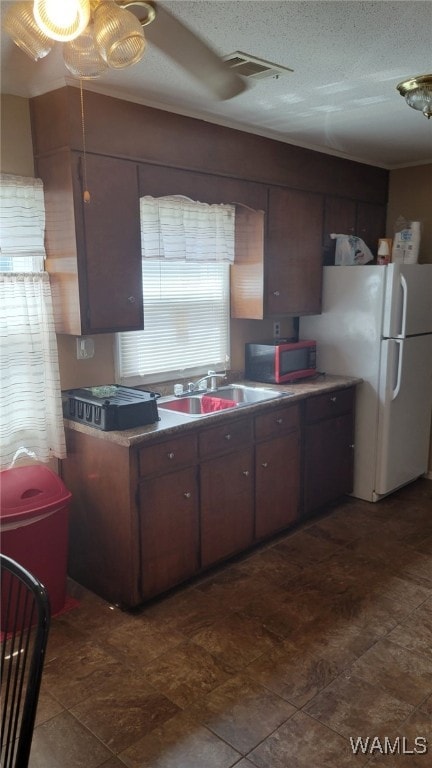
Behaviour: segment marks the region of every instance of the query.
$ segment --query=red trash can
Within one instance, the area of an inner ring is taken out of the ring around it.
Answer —
[[[52,615],[58,612],[65,606],[66,592],[69,506],[71,495],[58,475],[45,466],[33,464],[0,471],[0,519],[1,549],[2,553],[17,561],[42,582],[48,592]]]

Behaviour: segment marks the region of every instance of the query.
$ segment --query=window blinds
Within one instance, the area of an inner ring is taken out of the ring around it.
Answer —
[[[229,318],[229,265],[234,259],[235,229],[235,207],[231,205],[211,205],[180,196],[156,198],[147,196],[140,199],[142,253],[143,259],[144,331],[117,334],[116,346],[116,367],[117,381],[131,385],[179,377],[199,375],[210,369],[221,370],[226,368],[230,353]]]
[[[172,378],[197,375],[210,369],[220,370],[226,368],[229,351],[229,265],[225,263],[203,263],[199,262],[155,261],[143,259],[143,270],[145,331],[117,334],[117,363],[119,379],[129,385]]]

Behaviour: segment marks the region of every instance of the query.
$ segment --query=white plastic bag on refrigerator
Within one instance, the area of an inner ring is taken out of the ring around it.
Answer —
[[[351,235],[335,234],[331,234],[330,237],[336,240],[335,261],[335,265],[359,265],[366,264],[373,260],[373,255],[368,247],[361,238]]]

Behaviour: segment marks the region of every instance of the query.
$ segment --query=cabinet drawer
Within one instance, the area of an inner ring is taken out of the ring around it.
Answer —
[[[354,387],[350,388],[331,392],[306,399],[305,408],[305,417],[306,423],[312,423],[320,420],[337,416],[350,412],[354,406],[354,398],[355,392]]]
[[[199,452],[201,460],[207,458],[223,453],[236,450],[239,447],[252,441],[252,420],[243,419],[239,420],[227,421],[224,425],[203,431],[199,436]]]
[[[181,466],[190,465],[196,462],[197,458],[197,439],[195,435],[176,437],[170,440],[159,443],[152,443],[141,448],[139,452],[139,470],[141,476],[146,475],[174,470]]]
[[[286,433],[298,429],[300,424],[299,405],[292,405],[279,408],[255,417],[255,436],[257,440],[260,440]]]

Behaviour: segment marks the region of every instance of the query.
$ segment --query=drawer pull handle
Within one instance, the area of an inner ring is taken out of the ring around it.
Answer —
[[[231,435],[232,434],[228,433],[224,435],[224,439],[228,440],[227,441],[231,440]]]
[[[167,455],[170,460],[174,459],[175,455],[175,453],[171,451]]]
[[[331,397],[330,396],[330,400],[333,404],[334,403],[337,401],[337,397],[335,396]]]
[[[183,496],[187,499],[191,498],[191,492],[184,492]]]
[[[284,418],[280,417],[276,419],[276,423],[279,424],[279,425],[283,423],[283,419]]]
[[[249,475],[249,470],[245,470],[241,473],[246,477],[250,476]]]
[[[268,462],[263,462],[261,466],[264,468],[267,468],[268,466]]]
[[[132,304],[135,303],[135,299],[136,300],[134,296],[130,296],[129,298],[128,296],[128,302]]]
[[[274,292],[273,290],[273,295],[277,297],[280,296],[280,291],[276,290]]]

